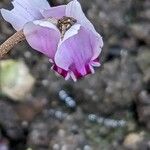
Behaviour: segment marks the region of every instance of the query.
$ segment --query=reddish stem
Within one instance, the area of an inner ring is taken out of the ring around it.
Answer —
[[[14,34],[9,38],[1,45],[0,46],[0,58],[4,57],[14,46],[25,39],[25,37],[22,29],[21,31],[19,31]]]

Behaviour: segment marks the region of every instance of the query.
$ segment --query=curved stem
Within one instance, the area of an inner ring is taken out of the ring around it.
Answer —
[[[0,58],[4,57],[15,45],[24,40],[25,40],[25,36],[24,35],[23,30],[17,32],[9,38],[1,45],[0,46]]]

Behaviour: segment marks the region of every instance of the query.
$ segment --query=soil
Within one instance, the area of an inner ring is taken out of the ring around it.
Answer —
[[[97,31],[103,36],[104,46],[101,57],[101,67],[97,69],[94,75],[90,75],[74,83],[73,81],[65,81],[62,77],[58,77],[54,72],[50,70],[51,65],[46,57],[31,48],[25,41],[17,45],[4,59],[22,60],[26,64],[35,80],[35,84],[30,94],[19,102],[0,94],[0,150],[114,150],[150,150],[150,62],[149,58],[150,54],[150,40],[149,36],[150,32],[150,0],[144,0],[140,1],[136,0],[104,0],[79,0],[87,16],[94,25]],[[0,44],[15,32],[10,24],[6,23],[0,15]],[[68,3],[68,0],[50,0],[51,6]],[[0,7],[11,8],[9,0],[0,0]]]

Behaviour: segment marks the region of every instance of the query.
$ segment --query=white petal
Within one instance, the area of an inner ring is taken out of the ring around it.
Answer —
[[[46,0],[13,0],[12,3],[14,7],[11,11],[3,9],[1,9],[1,13],[4,19],[8,22],[18,31],[22,29],[23,29],[24,25],[29,22],[35,20],[42,19],[43,17],[41,13],[42,10],[49,9],[50,7],[50,6]]]
[[[96,32],[94,27],[90,21],[88,20],[83,11],[80,4],[77,0],[74,0],[70,2],[66,7],[66,16],[69,16],[74,18],[77,19],[78,23],[80,23],[83,27],[88,28],[88,29],[94,31],[92,32]]]

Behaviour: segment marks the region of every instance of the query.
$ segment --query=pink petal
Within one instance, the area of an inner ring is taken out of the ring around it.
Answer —
[[[66,16],[69,16],[75,18],[79,24],[85,28],[91,31],[95,34],[95,38],[91,39],[93,44],[94,42],[98,43],[100,44],[95,44],[96,47],[94,49],[96,50],[103,47],[103,41],[101,35],[99,35],[99,34],[95,29],[92,23],[88,20],[83,11],[80,4],[77,0],[75,0],[71,1],[67,6],[66,4]],[[95,52],[93,56],[92,60],[96,59],[98,55],[99,55],[101,51],[99,51],[99,50]]]
[[[99,55],[101,51],[101,43],[98,41],[101,41],[94,33],[85,29],[84,27],[80,27],[80,29],[77,34],[63,41],[59,46],[55,56],[55,61],[56,65],[65,70],[69,72],[73,72],[73,74],[77,77],[75,78],[79,78],[93,72],[92,67],[92,63]],[[67,32],[71,32],[70,28]],[[68,34],[66,32],[65,36]],[[63,38],[65,39],[65,37]]]
[[[96,32],[94,27],[90,21],[88,20],[83,11],[80,4],[77,0],[74,0],[72,1],[66,5],[66,16],[72,17],[76,19],[78,22],[80,24],[84,27],[89,29],[90,30],[94,32]]]
[[[49,18],[53,17],[58,19],[63,17],[64,16],[65,16],[66,5],[60,5],[62,6],[52,7],[50,9],[46,10],[43,11],[42,14],[45,18]]]
[[[24,33],[26,37],[26,39],[32,48],[44,54],[49,57],[49,58],[53,60],[55,54],[57,49],[58,43],[60,39],[60,35],[59,31],[56,26],[51,23],[47,21],[40,21],[36,20],[38,21],[31,22],[25,25],[24,29]]]
[[[50,68],[53,70],[57,73],[65,78],[67,77],[68,72],[63,69],[59,67],[55,64]]]
[[[17,31],[23,29],[23,26],[28,22],[39,19],[42,19],[43,17],[41,13],[41,11],[45,9],[49,9],[50,7],[50,6],[46,0],[13,0],[12,3],[14,7],[11,11],[5,9],[1,9],[1,13],[4,19],[8,22],[12,24],[12,25]]]

